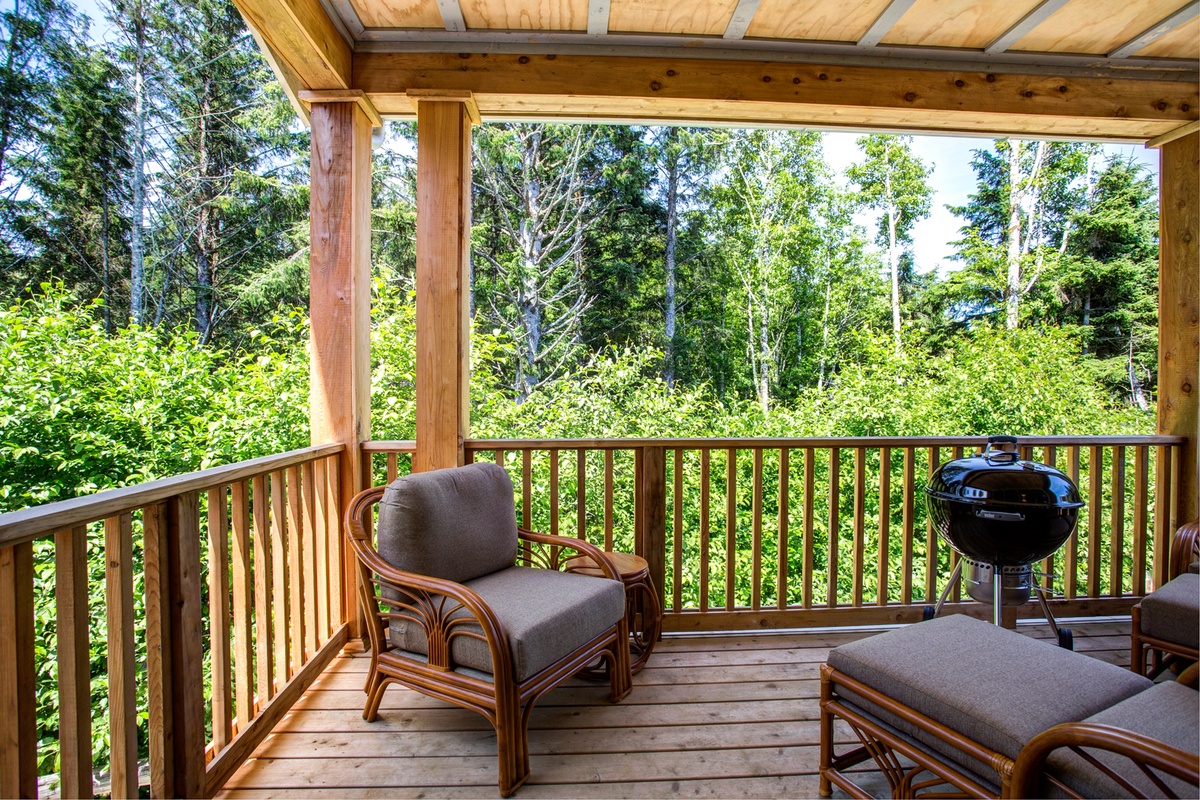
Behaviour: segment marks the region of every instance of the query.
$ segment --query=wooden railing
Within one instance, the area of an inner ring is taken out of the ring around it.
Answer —
[[[513,477],[521,524],[548,532],[579,536],[604,547],[638,553],[647,559],[664,601],[666,631],[693,631],[893,623],[919,620],[945,586],[958,557],[938,539],[928,521],[923,486],[939,464],[982,448],[984,437],[899,438],[582,440],[467,440],[467,460],[486,458],[506,467]],[[1172,464],[1184,439],[1167,436],[1021,438],[1022,456],[1057,466],[1076,481],[1085,502],[1076,531],[1060,551],[1040,565],[1043,584],[1055,590],[1054,611],[1062,616],[1125,614],[1136,599],[1164,580],[1169,536],[1178,521],[1172,519]],[[377,442],[363,446],[376,483],[408,471],[413,442]],[[965,602],[960,609],[983,615],[983,607]],[[952,587],[951,603],[963,600],[961,587]],[[1032,603],[1018,613],[1038,615]]]
[[[60,794],[66,797],[92,797],[95,774],[106,775],[112,797],[137,797],[146,760],[153,797],[211,796],[250,754],[346,642],[347,626],[343,623],[338,482],[340,444],[309,448],[0,515],[0,797],[37,796],[39,739],[58,737]],[[42,689],[37,658],[56,658],[57,719],[37,719],[35,695]],[[107,694],[108,763],[93,763],[92,692]],[[35,644],[35,607],[53,618]],[[89,552],[103,557],[102,567],[89,571]]]

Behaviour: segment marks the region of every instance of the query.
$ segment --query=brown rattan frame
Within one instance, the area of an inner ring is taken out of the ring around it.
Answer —
[[[1157,637],[1148,636],[1141,629],[1141,602],[1131,608],[1131,670],[1154,679],[1170,666],[1200,660],[1200,651],[1193,647]],[[1173,579],[1187,570],[1188,565],[1200,557],[1200,521],[1192,521],[1178,529],[1173,537],[1169,560],[1169,578]]]
[[[482,714],[496,730],[498,750],[498,783],[501,796],[507,797],[524,783],[530,773],[527,733],[532,708],[541,696],[599,658],[608,662],[611,702],[618,702],[631,692],[631,680],[627,623],[624,616],[611,628],[523,682],[515,681],[512,657],[503,627],[488,604],[475,592],[462,584],[396,569],[377,554],[371,536],[374,505],[379,502],[386,487],[376,487],[357,494],[346,511],[346,526],[357,561],[359,594],[371,649],[363,719],[375,721],[385,688],[393,682]],[[620,576],[600,549],[578,539],[550,536],[521,529],[517,562],[530,566],[561,570],[568,554],[580,553],[594,559],[607,577],[620,581]],[[494,669],[491,682],[456,670],[449,645],[457,635],[475,638],[487,643]],[[386,633],[390,620],[399,617],[423,625],[429,645],[427,663],[403,655],[392,646]],[[377,594],[377,588],[387,588],[402,598],[391,602]]]
[[[1160,786],[1161,796],[1173,796],[1156,778],[1163,773],[1200,786],[1200,768],[1195,755],[1120,728],[1084,723],[1069,723],[1053,727],[1028,742],[1014,761],[823,663],[821,667],[819,794],[829,798],[835,785],[854,798],[870,797],[845,770],[872,758],[888,782],[894,798],[938,797],[991,797],[1016,798],[1045,796],[1043,780],[1047,780],[1070,797],[1080,797],[1045,772],[1046,757],[1056,748],[1099,750],[1124,756]],[[842,702],[837,692],[842,687],[990,767],[999,794],[956,765],[951,765],[920,742],[884,727],[849,704]],[[861,744],[846,752],[835,753],[833,732],[835,720],[842,720],[854,733]],[[1196,688],[1198,671],[1193,667],[1180,676],[1180,682]],[[1102,763],[1097,768],[1121,784],[1127,783]],[[1132,797],[1141,797],[1135,787],[1125,785]],[[949,784],[962,795],[947,792],[944,784]],[[905,767],[899,757],[906,758],[916,766]],[[1097,765],[1088,752],[1080,755]],[[934,776],[918,781],[923,772]]]

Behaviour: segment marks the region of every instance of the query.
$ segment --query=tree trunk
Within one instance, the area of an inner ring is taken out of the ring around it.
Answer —
[[[888,145],[884,152],[885,198],[885,210],[888,226],[888,261],[891,283],[892,326],[896,352],[899,353],[901,348],[901,310],[900,306],[899,245],[897,237],[897,227],[899,212],[893,190]]]
[[[1006,319],[1006,328],[1010,330],[1018,329],[1019,319],[1021,235],[1020,208],[1021,201],[1020,142],[1014,139],[1009,141],[1009,221],[1006,229],[1007,247],[1007,279],[1005,291]]]
[[[832,280],[828,280],[826,286],[824,310],[822,318],[822,338],[821,355],[817,390],[824,390],[828,353],[829,327],[829,320],[831,296]]]
[[[677,207],[680,164],[679,154],[674,147],[678,139],[678,129],[670,126],[667,133],[668,180],[667,187],[667,235],[665,259],[665,360],[664,379],[668,387],[673,388],[675,384],[675,366],[676,306],[676,283]]]
[[[213,310],[213,275],[215,266],[213,194],[209,178],[210,156],[208,136],[210,104],[208,97],[209,86],[206,81],[204,89],[205,96],[201,103],[199,126],[199,143],[197,157],[200,189],[198,193],[199,217],[196,234],[197,246],[196,274],[197,278],[196,295],[196,328],[201,344],[209,342],[212,336]]]
[[[104,303],[103,319],[106,333],[110,335],[113,333],[112,306],[113,305],[111,287],[110,262],[109,242],[110,238],[110,222],[108,197],[106,188],[101,195],[102,206],[101,211],[101,248],[102,280]]]
[[[761,311],[759,321],[758,343],[760,364],[758,377],[759,383],[758,392],[761,409],[765,415],[769,410],[769,387],[771,354],[769,344],[769,299],[768,295],[769,287],[764,280],[761,289]]]
[[[1134,362],[1134,334],[1131,326],[1129,342],[1127,365],[1131,391],[1131,398],[1135,406],[1142,411],[1149,411],[1149,404],[1144,391],[1143,385],[1138,376],[1136,366]]]
[[[133,132],[131,144],[130,213],[130,252],[131,258],[130,281],[130,320],[141,327],[146,324],[144,219],[145,195],[145,155],[146,123],[145,100],[146,95],[145,78],[146,63],[145,22],[142,3],[135,6],[133,23],[135,27]]]

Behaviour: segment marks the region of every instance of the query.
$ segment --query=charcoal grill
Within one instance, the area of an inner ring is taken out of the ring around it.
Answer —
[[[1003,607],[1022,606],[1035,596],[1061,647],[1072,649],[1072,631],[1058,626],[1047,602],[1048,592],[1040,583],[1032,565],[1054,554],[1073,533],[1082,504],[1077,487],[1065,474],[1050,466],[1020,459],[1015,436],[991,436],[983,453],[945,463],[935,472],[926,491],[930,518],[939,536],[961,556],[935,607],[925,607],[925,619],[937,616],[960,577],[970,598],[993,607],[995,624],[1000,625]]]

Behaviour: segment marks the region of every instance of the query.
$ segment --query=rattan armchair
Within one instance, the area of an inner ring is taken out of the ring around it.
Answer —
[[[358,494],[347,509],[346,522],[358,567],[359,589],[371,650],[363,719],[375,720],[385,688],[394,682],[482,714],[497,731],[499,793],[506,797],[522,785],[530,773],[527,733],[532,710],[539,697],[600,658],[608,665],[611,701],[618,702],[630,692],[631,680],[624,589],[617,572],[600,549],[580,540],[541,534],[516,528],[512,482],[501,467],[485,463],[412,475]],[[562,572],[567,559],[581,553],[599,564],[604,578]]]
[[[1153,679],[1170,666],[1186,664],[1200,659],[1200,549],[1200,522],[1192,521],[1178,529],[1173,538],[1169,558],[1169,581],[1142,599],[1131,611],[1131,669]]]

